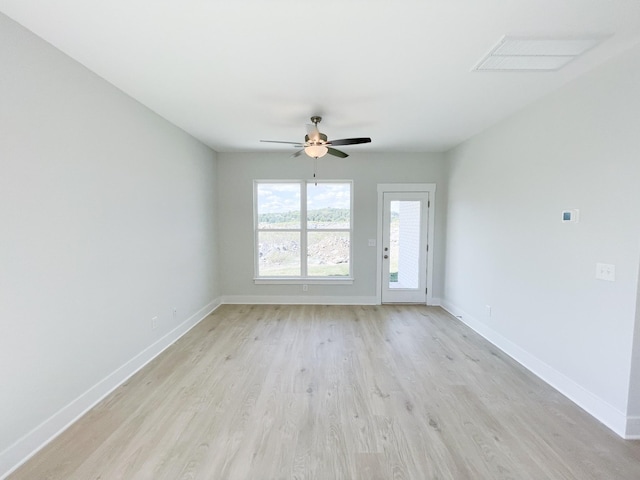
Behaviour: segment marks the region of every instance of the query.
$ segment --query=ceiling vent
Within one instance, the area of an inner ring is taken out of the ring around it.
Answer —
[[[505,36],[498,43],[472,70],[479,71],[554,71],[558,70],[602,41],[605,37],[553,38],[514,37]]]

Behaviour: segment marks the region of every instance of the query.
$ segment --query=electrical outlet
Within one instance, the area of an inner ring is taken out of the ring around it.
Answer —
[[[151,320],[152,329],[156,329],[158,325],[158,316],[153,316]]]
[[[172,310],[172,315],[174,323],[177,319],[177,308],[174,307]]]
[[[596,279],[607,281],[615,281],[615,265],[600,263],[596,263]]]
[[[485,305],[488,317],[491,318],[492,313],[492,309],[491,305]]]
[[[302,289],[302,290],[306,292],[307,290],[308,292],[308,286],[307,284],[303,284]]]

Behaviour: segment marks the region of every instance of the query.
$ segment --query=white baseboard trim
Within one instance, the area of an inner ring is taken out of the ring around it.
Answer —
[[[628,416],[627,419],[626,430],[624,438],[630,440],[640,440],[640,416]]]
[[[216,299],[203,307],[189,318],[120,367],[60,410],[0,453],[0,480],[4,479],[51,441],[59,435],[97,404],[181,337],[221,305],[220,299]]]
[[[602,423],[622,438],[630,438],[629,433],[628,420],[625,414],[571,379],[512,342],[486,325],[445,299],[441,305],[444,309],[494,345],[565,396]],[[640,421],[634,425],[636,434],[640,434]]]
[[[312,305],[378,305],[376,296],[308,296],[250,295],[229,295],[222,297],[222,304],[282,304],[293,305],[297,304]]]
[[[426,303],[430,306],[442,306],[442,299],[438,297],[433,297]]]
[[[265,295],[229,295],[222,297],[222,304],[273,304],[275,305],[282,304],[329,305],[381,305],[378,296],[281,296]],[[430,306],[442,306],[442,299],[438,297],[431,297],[427,304]]]

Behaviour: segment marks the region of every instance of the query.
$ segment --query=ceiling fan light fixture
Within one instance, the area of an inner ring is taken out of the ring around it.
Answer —
[[[322,157],[327,154],[328,150],[327,146],[321,145],[309,145],[304,148],[305,153],[310,157],[314,158],[318,158]]]
[[[298,149],[291,157],[296,158],[304,152],[308,156],[315,159],[325,156],[327,154],[340,158],[345,158],[349,155],[333,147],[336,146],[360,144],[371,142],[371,138],[367,137],[350,138],[346,138],[329,141],[327,135],[322,133],[318,129],[318,123],[322,120],[318,115],[311,117],[312,125],[307,125],[307,133],[303,142],[278,141],[274,140],[260,140],[261,142],[285,144],[289,144]]]

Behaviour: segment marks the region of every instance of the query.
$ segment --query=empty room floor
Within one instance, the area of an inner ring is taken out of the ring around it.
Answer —
[[[640,442],[622,440],[596,420],[440,308],[420,306],[223,305],[11,475],[9,479],[333,479],[537,479],[640,479]]]

